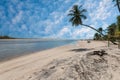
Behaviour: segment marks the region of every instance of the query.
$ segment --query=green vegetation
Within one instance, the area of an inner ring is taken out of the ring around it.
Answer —
[[[94,36],[94,40],[106,40],[114,42],[112,43],[119,42],[119,49],[120,47],[120,16],[117,17],[117,22],[115,23],[113,23],[107,27],[107,33],[103,34],[106,36],[102,37],[99,33],[95,33]],[[102,34],[104,30],[101,28],[98,29]],[[108,43],[108,45],[109,45],[109,44]]]
[[[101,40],[102,38],[100,34],[96,33],[95,32],[94,39],[95,40]]]
[[[118,16],[117,19],[117,31],[120,31],[120,16]]]
[[[120,16],[117,17],[117,22],[115,23],[113,23],[107,27],[107,33],[103,35],[107,35],[105,36],[108,37],[108,39],[109,39],[113,42],[114,42],[119,39],[120,39]],[[103,38],[103,37],[99,35],[101,34],[96,33],[94,35],[94,40],[101,40],[102,37],[105,41],[107,38]],[[104,30],[101,28],[97,29],[102,33]]]
[[[70,21],[71,22],[73,26],[79,26],[80,25],[88,27],[96,31],[97,31],[97,32],[94,39],[100,40],[99,39],[101,40],[102,38],[107,39],[107,35],[104,35],[103,33],[103,29],[102,28],[96,29],[95,28],[85,24],[83,24],[83,19],[86,19],[87,18],[84,13],[85,11],[86,13],[86,9],[82,9],[82,5],[78,6],[79,5],[74,5],[70,11],[69,12],[68,16],[70,16],[69,22]],[[113,40],[110,39],[110,41],[114,44],[115,44]]]
[[[103,38],[106,39],[105,36],[106,35],[102,36],[100,35],[102,34],[96,33],[94,35],[94,40],[103,40]],[[98,31],[103,34],[103,29],[101,28],[99,28]]]
[[[106,30],[101,29],[103,28],[95,29],[95,28],[85,24],[83,24],[83,20],[87,18],[85,14],[84,14],[86,11],[86,9],[82,9],[82,5],[78,6],[79,5],[74,5],[70,11],[69,12],[68,16],[70,16],[70,19],[69,20],[72,24],[72,26],[79,26],[80,25],[88,27],[96,31],[95,35],[94,36],[94,40],[108,40],[108,44],[110,40],[113,44],[117,44],[116,41],[119,42],[119,47],[120,45],[120,16],[117,17],[117,22],[112,24],[108,26]],[[120,0],[114,0],[112,1],[116,2],[116,6],[118,7],[119,13],[120,11]]]
[[[0,39],[15,39],[15,38],[7,36],[0,36]]]

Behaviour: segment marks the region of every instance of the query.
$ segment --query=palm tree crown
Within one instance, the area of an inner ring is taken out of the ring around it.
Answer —
[[[72,24],[73,26],[77,26],[81,24],[82,24],[82,18],[85,19],[86,19],[86,16],[82,13],[86,12],[86,9],[82,9],[82,6],[79,7],[78,5],[74,5],[72,9],[71,9],[69,14],[67,15],[71,16],[71,17],[69,21],[73,23]]]
[[[103,32],[103,28],[101,27],[97,30],[102,33]]]

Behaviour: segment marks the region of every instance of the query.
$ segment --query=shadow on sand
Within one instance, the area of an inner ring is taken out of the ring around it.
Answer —
[[[91,49],[84,48],[80,48],[78,49],[73,49],[69,51],[81,52],[84,51],[93,50]]]

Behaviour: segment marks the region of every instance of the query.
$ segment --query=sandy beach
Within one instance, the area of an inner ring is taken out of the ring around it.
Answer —
[[[24,56],[10,60],[5,62],[1,62],[0,65],[0,80],[120,80],[120,76],[119,78],[120,72],[120,49],[117,48],[117,46],[112,45],[109,47],[107,47],[107,42],[103,41],[91,41],[91,43],[87,43],[87,41],[80,41],[75,44],[71,44],[55,48],[39,52]],[[107,55],[100,57],[102,56],[94,55],[89,55],[96,50],[105,50],[107,54]]]

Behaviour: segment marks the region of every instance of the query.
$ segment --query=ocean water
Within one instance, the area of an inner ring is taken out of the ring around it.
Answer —
[[[32,53],[36,52],[52,48],[56,47],[61,46],[75,42],[75,40],[47,40],[33,39],[18,39],[6,40],[2,40],[1,38],[0,43],[0,62],[7,60],[12,59],[16,57],[17,57],[29,54],[34,54]]]

